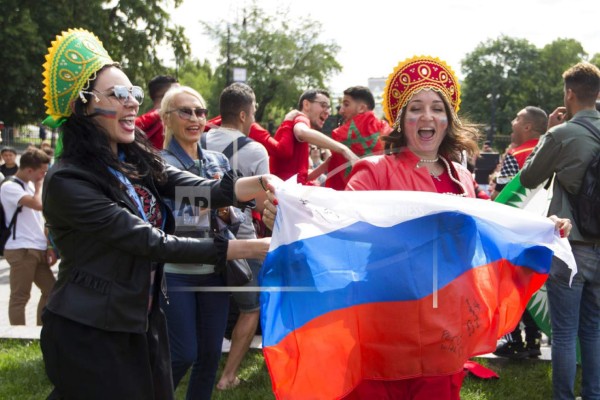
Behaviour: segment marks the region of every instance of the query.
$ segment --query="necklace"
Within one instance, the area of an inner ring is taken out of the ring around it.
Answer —
[[[451,180],[455,183],[461,188],[463,193],[459,194],[448,192],[442,193],[444,194],[457,196],[462,197],[466,197],[467,193],[466,189],[460,180],[456,179],[452,174],[450,166],[448,162],[445,158],[442,157],[442,160],[446,167],[446,169]],[[436,179],[440,180],[439,175],[436,177]]]
[[[434,164],[438,162],[439,160],[439,156],[435,156],[437,157],[434,159],[421,159],[420,158],[419,163],[428,164]],[[435,172],[430,171],[429,173],[431,177],[435,179],[440,182],[441,182],[441,180],[440,175],[443,174],[443,170],[441,173],[437,174],[433,173]]]
[[[422,163],[435,163],[439,161],[439,156],[438,156],[434,159],[420,159],[419,162]]]

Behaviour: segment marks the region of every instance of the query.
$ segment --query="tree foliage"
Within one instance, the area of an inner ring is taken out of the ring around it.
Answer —
[[[510,132],[510,122],[515,112],[522,108],[522,104],[539,104],[539,95],[529,80],[532,75],[536,74],[536,68],[539,58],[539,51],[525,39],[518,39],[502,36],[496,39],[487,41],[478,45],[474,51],[468,54],[462,62],[462,70],[465,75],[461,107],[472,119],[487,126],[488,139],[497,131],[504,132]]]
[[[529,105],[537,106],[550,113],[558,106],[563,105],[563,86],[562,75],[564,71],[574,64],[587,59],[587,54],[580,43],[573,39],[559,38],[540,49],[537,48],[525,39],[518,39],[505,36],[480,43],[475,50],[467,55],[462,62],[462,71],[465,77],[462,87],[463,91],[461,109],[475,121],[486,126],[487,137],[491,140],[494,133],[510,134],[511,130],[511,122],[519,110]],[[590,61],[600,62],[600,55]]]
[[[98,36],[113,59],[121,63],[132,82],[142,86],[156,74],[166,72],[157,54],[158,45],[169,44],[178,58],[183,59],[190,53],[189,43],[181,27],[171,25],[165,7],[170,4],[179,5],[182,0],[122,0],[116,1],[95,0],[81,1],[59,0],[44,2],[32,0],[3,0],[0,4],[0,23],[4,29],[0,39],[0,46],[3,50],[3,55],[0,59],[0,68],[3,72],[3,94],[0,98],[0,117],[7,125],[28,123],[42,120],[45,110],[42,98],[42,67],[47,49],[56,35],[70,28],[83,28],[91,31]]]
[[[537,82],[541,96],[540,107],[549,113],[553,111],[556,107],[563,105],[563,83],[562,74],[571,66],[581,61],[586,59],[587,54],[580,43],[573,39],[564,39],[560,38],[543,47],[540,52],[540,72],[537,77]]]
[[[47,49],[57,34],[69,28],[85,28],[95,33],[102,41],[113,58],[121,63],[133,83],[144,87],[155,74],[175,73],[164,66],[158,55],[159,46],[171,46],[177,61],[177,73],[181,83],[195,88],[205,97],[211,116],[218,113],[218,100],[220,92],[232,78],[232,67],[246,67],[248,83],[254,88],[258,100],[257,120],[277,119],[296,103],[301,92],[308,88],[324,88],[331,75],[342,68],[335,57],[341,48],[334,42],[320,40],[321,24],[309,18],[290,18],[286,10],[270,15],[254,3],[243,10],[240,17],[233,21],[204,22],[203,26],[216,43],[220,54],[219,63],[214,70],[207,61],[189,60],[190,47],[183,28],[171,25],[166,6],[177,6],[184,0],[90,0],[86,1],[60,0],[45,2],[30,0],[1,0],[0,5],[0,23],[4,30],[0,36],[2,83],[3,90],[0,99],[0,117],[8,126],[37,122],[43,118],[45,110],[42,98],[42,67]],[[549,112],[562,103],[562,73],[570,66],[589,57],[580,43],[573,39],[561,38],[539,49],[525,39],[502,36],[479,44],[462,62],[463,81],[461,110],[476,122],[489,126],[489,134],[496,132],[507,134],[511,131],[510,123],[516,113],[526,105],[537,105]],[[600,53],[588,60],[600,67]]]
[[[209,111],[209,116],[212,117],[219,114],[219,96],[221,88],[218,84],[218,80],[215,79],[215,75],[211,66],[207,59],[202,62],[198,60],[191,60],[183,64],[178,71],[178,79],[181,84],[196,89],[203,97]]]
[[[207,32],[218,44],[221,65],[217,68],[215,76],[219,83],[219,91],[231,80],[231,72],[233,67],[247,68],[247,82],[253,89],[257,97],[258,107],[256,115],[257,120],[262,121],[265,115],[270,116],[277,110],[285,109],[296,104],[300,94],[308,88],[324,88],[327,80],[333,73],[341,70],[341,65],[335,60],[340,47],[335,43],[326,43],[319,40],[321,24],[309,18],[298,19],[288,18],[286,11],[275,16],[270,15],[254,3],[243,11],[243,16],[231,24],[223,21],[216,24],[212,22],[205,22],[204,26]]]
[[[596,53],[590,60],[591,63],[595,65],[599,68],[600,68],[600,53]]]

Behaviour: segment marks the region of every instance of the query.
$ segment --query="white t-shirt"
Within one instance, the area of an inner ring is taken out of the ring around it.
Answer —
[[[16,226],[16,238],[11,234],[4,248],[12,250],[17,249],[28,249],[47,250],[47,240],[44,231],[44,221],[42,212],[23,206],[21,212],[18,214]],[[0,200],[4,209],[6,223],[9,224],[21,198],[26,195],[34,196],[35,192],[33,183],[26,183],[20,180],[24,184],[25,190],[17,182],[5,182],[0,189]]]
[[[262,144],[253,141],[243,147],[238,151],[234,151],[232,156],[229,160],[232,169],[241,171],[244,177],[248,177],[265,174],[269,174],[269,159],[267,151]],[[210,130],[206,135],[206,145],[208,150],[223,152],[228,145],[243,135],[244,134],[237,130],[220,127],[219,128]],[[251,211],[248,207],[245,211],[246,218],[240,227],[236,237],[239,239],[247,239],[256,238],[254,227],[252,221]]]

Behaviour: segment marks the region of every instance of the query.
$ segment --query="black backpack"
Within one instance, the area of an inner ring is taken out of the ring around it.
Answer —
[[[2,203],[0,200],[0,255],[4,255],[4,248],[12,232],[13,237],[13,241],[16,237],[16,225],[18,213],[21,212],[23,206],[18,206],[10,220],[7,226],[6,220],[7,221]],[[8,176],[0,183],[0,187],[6,182],[10,181],[18,183],[25,190],[23,183],[18,180],[13,176]]]
[[[245,136],[239,136],[236,141],[233,141],[221,152],[226,156],[229,161],[233,155],[235,145],[237,152],[246,145],[255,141]],[[254,227],[256,235],[259,238],[270,236],[270,232],[266,226],[262,221],[260,213],[253,209],[252,212],[252,220]],[[206,138],[206,134],[201,135],[201,146],[203,149],[207,149]]]
[[[584,175],[578,195],[569,194],[570,201],[573,208],[573,213],[575,222],[581,234],[586,237],[595,238],[600,238],[600,153],[597,153],[588,166]],[[586,128],[600,141],[600,131],[592,123],[585,119],[577,118],[570,121]]]

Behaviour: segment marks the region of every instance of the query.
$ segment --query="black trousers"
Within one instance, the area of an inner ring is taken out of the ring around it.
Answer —
[[[47,375],[55,388],[47,399],[99,399],[111,399],[170,400],[174,398],[168,341],[164,313],[155,306],[149,317],[149,330],[144,334],[105,331],[81,324],[45,310],[42,316],[43,325],[40,341]]]
[[[541,334],[540,330],[535,321],[528,310],[526,309],[523,314],[521,320],[525,327],[525,340],[531,345],[535,340],[541,338]],[[510,335],[515,342],[523,342],[521,334],[520,323],[516,327]]]

